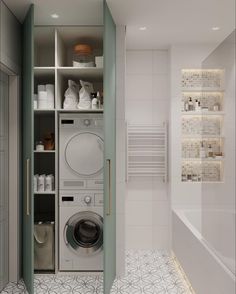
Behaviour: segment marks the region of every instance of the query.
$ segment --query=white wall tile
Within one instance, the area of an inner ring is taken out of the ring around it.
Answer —
[[[167,122],[168,121],[169,113],[169,102],[167,99],[163,100],[163,99],[158,99],[160,100],[153,100],[152,103],[152,119],[154,124],[158,124],[160,123]]]
[[[168,226],[169,224],[170,210],[169,203],[164,201],[154,201],[152,207],[152,214],[153,226],[157,227],[160,226]]]
[[[151,77],[153,78],[152,83],[153,99],[157,100],[160,99],[164,99],[169,100],[169,83],[168,76],[165,74],[156,74]]]
[[[170,246],[169,233],[169,228],[166,226],[161,227],[159,226],[153,226],[153,249],[159,249],[161,250],[166,249],[168,250]]]
[[[152,200],[155,201],[169,201],[168,193],[167,184],[160,181],[154,179],[152,182]]]
[[[134,101],[136,100],[127,100],[126,103],[126,118],[129,124],[130,123],[137,124],[141,123],[148,124],[152,124],[152,110],[153,106],[152,104],[152,100],[145,100],[147,101],[140,100]]]
[[[126,119],[129,123],[138,124],[156,124],[168,121],[169,115],[169,87],[168,64],[168,53],[164,50],[148,51],[127,51],[127,58],[126,93]],[[126,206],[125,210],[126,222],[126,245],[128,248],[139,249],[164,248],[168,248],[169,243],[169,238],[167,238],[167,234],[169,223],[170,210],[167,185],[160,181],[156,181],[151,178],[139,178],[130,180],[127,186]]]
[[[168,72],[168,52],[165,50],[156,50],[154,51],[153,52],[153,74],[167,74]]]
[[[152,241],[153,235],[152,226],[143,226],[145,227],[139,226],[126,226],[126,249],[152,249]]]
[[[133,180],[129,182],[127,186],[127,190],[128,192],[126,197],[127,201],[135,201],[133,202],[140,201],[152,201],[153,197],[152,181],[148,180],[141,179],[139,180]]]
[[[149,99],[152,99],[152,75],[150,74],[146,74],[134,75],[128,74],[126,77],[126,99],[130,99],[139,100],[145,101]]]
[[[133,202],[126,201],[126,225],[129,226],[152,226],[152,202],[141,201]]]
[[[127,57],[126,55],[127,64],[126,62],[127,70],[127,74],[152,74],[153,64],[152,50],[146,50],[144,51],[127,51]]]

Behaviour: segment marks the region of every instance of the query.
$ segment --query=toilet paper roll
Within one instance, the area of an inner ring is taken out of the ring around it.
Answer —
[[[46,84],[45,88],[46,86],[46,91],[52,92],[54,95],[54,85],[52,84]]]
[[[46,89],[45,85],[38,85],[38,93],[41,91],[45,91]]]
[[[34,109],[37,109],[38,107],[38,95],[36,94],[34,94]]]
[[[48,109],[54,109],[54,85],[52,84],[46,84],[47,97]]]
[[[47,97],[47,92],[45,91],[39,91],[38,96],[38,109],[47,109],[48,105],[47,100],[48,102]]]

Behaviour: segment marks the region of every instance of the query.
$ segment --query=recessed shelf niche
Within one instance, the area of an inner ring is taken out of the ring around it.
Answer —
[[[224,178],[224,105],[224,70],[218,69],[182,69],[182,76],[181,118],[182,138],[182,173],[181,178],[182,182],[222,182]]]

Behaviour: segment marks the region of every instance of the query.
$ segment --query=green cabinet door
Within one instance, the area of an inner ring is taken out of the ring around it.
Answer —
[[[25,18],[23,25],[23,71],[22,75],[23,81],[22,106],[22,174],[23,180],[22,178],[23,194],[22,192],[23,202],[22,208],[23,230],[23,278],[29,294],[33,293],[34,268],[33,261],[33,209],[32,181],[33,167],[33,109],[32,105],[33,89],[33,54],[34,50],[33,45],[34,10],[33,5],[31,6]]]
[[[105,152],[104,157],[105,161],[104,166],[104,293],[109,294],[116,275],[116,27],[106,3],[104,0],[104,77],[104,132]]]

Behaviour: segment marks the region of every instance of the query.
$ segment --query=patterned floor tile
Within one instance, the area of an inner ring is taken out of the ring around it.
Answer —
[[[190,290],[182,276],[178,270],[172,257],[166,251],[144,250],[138,250],[134,251],[126,251],[126,276],[115,280],[110,294],[191,294]],[[34,282],[35,294],[103,294],[103,277],[100,275],[89,276],[63,275],[36,274]],[[27,294],[23,281],[21,281],[17,284],[13,283],[9,283],[5,289],[0,293],[5,294]]]

